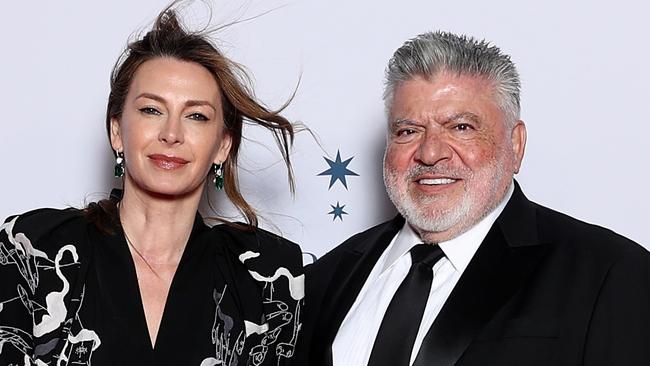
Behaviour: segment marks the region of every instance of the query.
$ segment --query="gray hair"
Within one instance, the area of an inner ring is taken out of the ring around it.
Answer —
[[[417,76],[429,78],[446,71],[467,75],[480,76],[492,81],[497,95],[497,101],[506,118],[506,122],[511,126],[520,118],[520,83],[519,76],[514,64],[508,55],[502,53],[498,47],[491,45],[486,41],[447,32],[436,31],[421,34],[405,42],[394,54],[390,60],[385,72],[385,87],[383,96],[387,110],[391,106],[395,91],[400,84]]]

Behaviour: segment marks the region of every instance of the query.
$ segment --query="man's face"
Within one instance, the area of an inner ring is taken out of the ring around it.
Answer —
[[[439,242],[451,239],[465,232],[493,210],[503,198],[512,180],[513,174],[518,172],[524,150],[526,136],[523,122],[517,121],[512,128],[508,128],[503,112],[498,106],[492,83],[481,77],[442,73],[429,80],[417,77],[401,84],[395,92],[393,102],[389,112],[389,134],[384,159],[384,179],[389,196],[399,211],[427,242]]]

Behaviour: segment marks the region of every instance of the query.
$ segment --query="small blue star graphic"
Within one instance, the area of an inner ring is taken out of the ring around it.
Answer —
[[[318,174],[318,176],[326,175],[330,175],[329,190],[337,180],[341,182],[346,189],[348,189],[346,179],[346,175],[353,176],[358,176],[358,174],[346,168],[350,162],[354,157],[352,157],[342,162],[340,155],[340,151],[337,149],[337,155],[335,161],[333,161],[324,156],[324,158],[328,164],[329,164],[330,168]]]
[[[333,210],[327,213],[329,214],[333,214],[333,220],[334,222],[337,217],[342,221],[343,221],[342,215],[345,214],[349,214],[342,209],[346,206],[345,205],[341,206],[338,201],[337,202],[336,206],[332,205],[329,206],[331,206]]]

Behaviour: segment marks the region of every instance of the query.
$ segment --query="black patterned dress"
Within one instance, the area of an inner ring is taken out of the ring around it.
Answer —
[[[150,342],[134,265],[121,228],[117,224],[111,235],[102,233],[86,220],[79,210],[40,209],[20,216],[10,217],[0,228],[0,366],[145,365],[190,365],[203,366],[286,365],[292,357],[301,326],[300,313],[304,295],[301,256],[298,246],[263,230],[246,231],[228,225],[206,226],[198,214],[188,242],[170,288],[155,346]]]

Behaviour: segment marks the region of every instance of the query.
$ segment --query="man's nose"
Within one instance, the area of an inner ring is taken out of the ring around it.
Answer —
[[[428,131],[425,136],[421,141],[416,152],[415,159],[423,164],[432,166],[437,164],[442,161],[451,159],[453,156],[453,150],[450,145],[440,133],[434,133]]]

